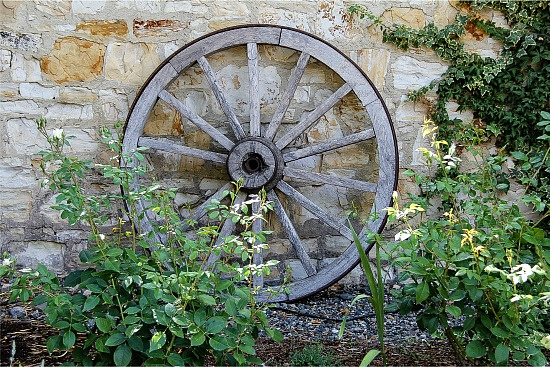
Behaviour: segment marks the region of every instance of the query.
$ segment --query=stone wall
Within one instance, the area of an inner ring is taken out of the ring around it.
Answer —
[[[20,264],[31,265],[42,262],[62,273],[76,264],[77,254],[86,244],[87,228],[69,227],[50,207],[54,199],[47,189],[41,187],[38,152],[45,144],[34,127],[34,119],[46,116],[50,128],[62,128],[68,133],[76,136],[71,151],[78,156],[99,157],[103,152],[96,133],[98,127],[124,120],[138,90],[163,59],[188,42],[206,34],[230,26],[255,23],[285,25],[309,32],[326,40],[344,52],[364,70],[379,90],[391,113],[397,136],[401,171],[419,165],[416,147],[424,144],[420,130],[426,110],[425,106],[407,101],[407,92],[425,85],[445,71],[446,67],[432,52],[414,49],[404,53],[383,42],[381,32],[367,20],[352,19],[346,10],[352,3],[362,3],[385,21],[420,27],[431,21],[442,27],[453,19],[457,11],[448,0],[377,1],[310,0],[278,1],[244,0],[237,1],[172,0],[40,0],[16,1],[0,0],[0,160],[0,249],[16,255]],[[302,87],[295,98],[300,102],[309,101],[311,90]],[[486,49],[477,51],[486,55],[498,53],[498,45],[485,42]],[[399,190],[405,192],[413,186],[404,178],[400,178]],[[228,76],[238,76],[243,70],[236,65],[226,70]],[[191,100],[199,110],[202,102],[200,94],[194,103],[190,94]],[[267,77],[276,85],[278,76],[269,74],[266,69]],[[276,242],[273,247],[283,247],[289,244]],[[476,35],[468,35],[473,42]]]

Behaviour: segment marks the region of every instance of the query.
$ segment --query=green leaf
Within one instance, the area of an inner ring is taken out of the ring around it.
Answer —
[[[237,314],[237,308],[236,303],[233,298],[229,298],[225,303],[225,309],[227,313],[231,316],[236,316]]]
[[[191,337],[191,346],[199,346],[203,344],[205,342],[206,338],[203,332],[198,332]]]
[[[230,348],[230,346],[228,342],[226,337],[220,336],[216,336],[210,339],[209,338],[209,343],[212,348],[217,351],[222,351]]]
[[[84,304],[83,311],[88,311],[93,309],[99,304],[100,300],[101,299],[97,296],[91,296],[87,298]]]
[[[474,340],[469,342],[466,347],[466,356],[472,358],[479,358],[484,356],[486,352],[486,349],[482,342],[478,340]]]
[[[106,346],[116,346],[121,344],[127,340],[125,339],[127,339],[125,335],[121,333],[115,333],[108,338],[105,343]]]
[[[125,366],[129,365],[130,362],[132,357],[132,351],[130,347],[126,344],[122,344],[117,347],[114,353],[113,358],[116,366]]]
[[[109,319],[103,318],[99,318],[97,319],[96,320],[96,325],[98,329],[102,332],[106,333],[110,331],[111,329],[111,322]]]
[[[193,316],[193,320],[197,326],[201,326],[205,323],[206,319],[206,312],[202,307],[195,312]]]
[[[226,326],[228,321],[224,318],[220,316],[216,316],[207,320],[205,324],[206,332],[210,334],[216,334],[223,330]]]
[[[145,352],[143,343],[141,338],[135,335],[132,335],[128,340],[128,344],[132,349],[137,351],[140,352]]]
[[[76,336],[73,332],[69,330],[63,335],[63,345],[68,349],[69,349],[75,344],[76,340]]]
[[[168,357],[167,360],[170,365],[175,366],[183,366],[187,364],[181,356],[175,353],[171,353]]]
[[[365,367],[369,365],[380,353],[380,351],[378,350],[369,350],[371,351],[367,352],[363,358],[363,359],[360,364],[359,367]]]
[[[198,297],[199,300],[204,304],[210,306],[214,306],[217,304],[215,298],[209,295],[205,294],[200,294]]]
[[[445,307],[446,311],[450,314],[455,317],[459,317],[462,313],[460,308],[456,306],[452,305],[449,305]]]
[[[166,334],[163,332],[156,332],[151,338],[149,351],[151,352],[159,349],[163,347],[166,342]]]
[[[243,352],[245,354],[251,355],[255,355],[256,354],[255,350],[252,346],[244,345],[244,344],[239,346],[239,350]]]
[[[419,304],[424,301],[428,298],[430,294],[429,285],[427,282],[422,282],[416,286],[416,303]]]
[[[498,337],[506,339],[507,337],[508,339],[509,334],[505,331],[499,327],[494,327],[490,329],[493,334]]]
[[[510,351],[509,347],[501,343],[496,347],[495,352],[495,359],[498,364],[502,363],[503,362],[508,361],[509,357]]]

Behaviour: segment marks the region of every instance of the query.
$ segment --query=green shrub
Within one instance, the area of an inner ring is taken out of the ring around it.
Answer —
[[[411,197],[412,201],[400,208],[396,200],[393,208],[389,208],[390,218],[404,223],[407,227],[396,235],[396,243],[391,245],[394,265],[401,269],[400,280],[406,284],[395,294],[400,312],[418,312],[417,320],[418,326],[434,335],[446,335],[460,358],[486,358],[496,364],[507,364],[510,360],[519,361],[527,360],[531,365],[543,365],[547,362],[540,348],[550,348],[550,238],[547,232],[537,226],[549,216],[547,204],[538,197],[527,195],[514,202],[501,198],[509,186],[504,170],[505,156],[493,156],[486,159],[476,172],[463,173],[458,170],[461,159],[455,156],[454,147],[445,141],[437,140],[435,134],[437,129],[429,120],[424,129],[424,134],[431,136],[433,149],[421,149],[431,174],[423,175],[409,171],[405,172],[420,186],[423,195]],[[519,200],[540,213],[537,222],[527,220],[518,207]],[[416,216],[421,220],[418,227],[413,226],[410,218]],[[431,211],[430,218],[424,216],[427,211]]]
[[[53,135],[47,133],[45,120],[38,120],[38,129],[50,144],[50,149],[39,153],[43,158],[42,168],[50,188],[57,194],[55,207],[70,224],[85,223],[91,231],[90,248],[79,253],[83,268],[72,272],[62,281],[42,265],[33,272],[15,277],[11,298],[25,301],[34,296],[33,304],[45,304],[46,321],[59,330],[59,334],[48,339],[46,349],[71,351],[74,362],[80,365],[203,365],[209,355],[218,364],[240,365],[261,362],[255,355],[255,339],[262,330],[276,340],[282,339],[279,331],[269,328],[265,312],[267,304],[256,301],[252,278],[260,273],[268,274],[272,262],[255,267],[251,261],[254,253],[265,246],[265,232],[255,233],[251,231],[252,222],[261,218],[269,206],[263,195],[239,205],[233,203],[240,186],[236,183],[235,192],[225,192],[227,203],[212,201],[209,218],[215,219],[210,226],[188,233],[182,231],[182,219],[172,206],[175,190],[163,190],[159,185],[133,187],[134,175],[145,175],[142,165],[131,169],[108,165],[95,165],[104,179],[109,179],[115,187],[122,186],[124,194],[89,195],[82,185],[94,168],[91,162],[66,156],[62,150],[70,142],[61,130],[54,130]],[[127,155],[121,155],[121,140],[114,137],[109,130],[103,129],[100,134],[124,167],[132,167],[132,161],[145,159],[139,150]],[[219,229],[225,220],[239,222],[243,231],[239,236],[230,236],[218,242]],[[143,214],[136,209],[143,204],[156,218],[152,230],[145,231],[140,228]],[[259,203],[257,213],[250,210],[252,201]],[[123,212],[119,217],[111,217],[114,208]],[[84,343],[77,343],[77,336],[84,337]],[[164,242],[154,240],[160,236]]]

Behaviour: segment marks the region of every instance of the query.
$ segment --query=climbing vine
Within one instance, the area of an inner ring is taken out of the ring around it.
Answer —
[[[487,0],[460,1],[457,5],[459,12],[452,24],[440,28],[432,23],[421,29],[416,29],[403,25],[385,25],[364,6],[354,5],[348,10],[362,18],[367,18],[384,31],[384,41],[392,43],[402,50],[424,47],[432,50],[450,66],[440,79],[432,81],[429,85],[410,94],[410,99],[430,103],[429,116],[438,126],[440,138],[468,146],[495,136],[497,145],[509,152],[518,151],[523,154],[513,156],[522,158],[514,173],[517,179],[546,201],[550,198],[550,172],[546,164],[548,145],[544,125],[538,123],[541,119],[541,112],[550,109],[550,3],[545,1]],[[463,39],[467,31],[479,39],[490,37],[502,43],[502,49],[497,58],[481,56],[465,49]],[[450,118],[445,106],[451,101],[458,103],[459,111],[470,110],[474,116],[473,121],[463,121],[457,118]],[[487,10],[500,11],[507,21],[507,25],[499,25],[483,16]],[[429,100],[426,96],[429,91],[435,91],[436,100]]]

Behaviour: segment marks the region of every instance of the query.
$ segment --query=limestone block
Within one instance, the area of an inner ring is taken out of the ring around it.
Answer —
[[[85,40],[70,36],[56,40],[53,49],[50,54],[42,58],[40,64],[42,71],[52,80],[58,83],[73,82],[79,81],[84,82],[90,81],[95,79],[102,73],[105,51],[105,45]]]
[[[31,100],[18,100],[16,101],[12,101],[0,102],[0,113],[6,114],[29,115],[38,115],[42,114],[42,108],[35,102]]]
[[[158,13],[162,11],[164,5],[164,1],[154,0],[119,0],[115,2],[116,8],[121,9],[126,9],[135,10],[141,13]]]
[[[454,23],[455,18],[459,12],[456,7],[456,1],[439,1],[435,10],[433,18],[434,20],[434,24],[439,27],[444,27],[450,24]]]
[[[10,73],[13,81],[21,81],[34,82],[41,81],[42,79],[41,71],[39,61],[33,58],[28,58],[21,54],[13,54],[12,56]]]
[[[32,0],[35,4],[37,10],[38,10],[49,15],[57,16],[61,17],[66,15],[71,9],[71,0]]]
[[[4,1],[0,1],[0,23],[5,25],[14,21],[15,21],[15,11],[18,6],[22,3],[21,1],[7,0],[2,0]]]
[[[19,92],[19,85],[17,84],[0,83],[0,97],[12,98],[18,96]]]
[[[20,83],[20,95],[24,98],[40,99],[53,100],[59,98],[59,87],[45,87],[37,83]]]
[[[395,113],[395,125],[399,133],[403,136],[400,140],[403,141],[409,141],[415,138],[419,129],[422,127],[424,116],[426,116],[427,110],[426,106],[420,103],[416,103],[408,100],[409,99],[403,96],[404,100],[399,105]]]
[[[136,37],[164,37],[172,35],[176,32],[182,31],[189,26],[190,22],[186,22],[175,20],[168,19],[152,20],[147,20],[135,19],[133,23],[133,32]]]
[[[160,57],[156,50],[156,45],[141,43],[136,44],[122,43],[114,43],[108,45],[105,63],[105,75],[106,79],[119,81],[125,83],[137,85],[141,85],[160,63]]]
[[[225,20],[213,20],[208,22],[208,26],[209,30],[214,31],[220,30],[225,28],[237,26],[245,24],[245,23],[241,21]]]
[[[238,116],[249,115],[249,93],[248,70],[247,66],[240,67],[235,65],[227,65],[218,71],[216,74],[228,101]],[[276,102],[281,89],[281,78],[275,66],[269,66],[265,67],[260,67],[259,77],[260,107],[263,108],[276,106]],[[215,113],[221,114],[222,112],[216,99],[213,98],[212,106]],[[261,112],[267,113],[265,109]]]
[[[63,87],[60,92],[60,101],[67,103],[75,103],[82,104],[91,103],[97,101],[99,97],[93,91],[88,88],[82,87]]]
[[[13,190],[24,189],[36,189],[39,183],[30,167],[30,163],[27,167],[20,164],[12,162],[6,162],[3,160],[0,164],[0,189],[9,189]]]
[[[128,26],[126,20],[89,20],[82,22],[76,26],[76,30],[93,36],[101,36],[114,37],[121,38],[127,36],[128,32]]]
[[[93,119],[93,110],[91,105],[84,106],[73,104],[60,104],[62,103],[46,107],[45,119],[60,120],[72,119],[85,120],[89,120]]]
[[[124,91],[116,89],[110,89],[108,90],[100,90],[99,95],[101,106],[101,108],[105,118],[109,121],[121,121],[125,119],[128,113],[128,96]]]
[[[292,247],[289,240],[287,239],[281,238],[277,238],[279,239],[270,239],[267,241],[268,245],[267,253],[281,255],[286,255]]]
[[[39,151],[47,148],[47,143],[44,138],[41,137],[36,129],[35,121],[21,118],[22,119],[12,119],[7,121],[5,129],[7,141],[6,142],[6,153],[9,155],[19,155],[30,156],[37,153]]]
[[[424,13],[421,9],[418,9],[406,7],[395,7],[388,10],[384,13],[382,18],[386,23],[395,24],[401,24],[409,26],[413,28],[418,29],[424,27],[426,23],[426,17]]]
[[[311,91],[311,87],[309,86],[298,86],[296,89],[295,94],[294,92],[293,100],[298,103],[308,103],[310,100]]]
[[[342,0],[320,0],[318,7],[316,27],[316,32],[324,39],[329,40],[346,37],[346,33],[352,25],[347,20],[347,8]]]
[[[350,58],[363,70],[378,89],[383,89],[390,61],[390,52],[383,49],[361,49],[363,50],[351,51]]]
[[[4,31],[0,31],[0,47],[6,47],[19,50],[26,51],[37,51],[42,42],[42,35],[19,33],[10,32]]]
[[[400,56],[392,66],[394,80],[393,81],[394,87],[398,89],[417,89],[427,85],[433,80],[441,77],[442,74],[447,70],[447,66],[437,63],[426,62],[415,59],[409,56]]]
[[[485,37],[479,40],[468,37],[461,38],[464,44],[464,50],[473,53],[475,53],[485,58],[488,57],[495,59],[499,57],[503,49],[503,45],[500,41],[490,37]]]
[[[106,4],[106,0],[72,0],[72,12],[75,14],[95,14],[99,12],[104,8]]]
[[[11,51],[2,49],[0,51],[0,72],[9,69],[11,66],[11,61],[12,55]]]
[[[308,143],[312,144],[321,142],[328,141],[336,140],[343,137],[343,134],[337,119],[332,111],[328,111],[324,116],[322,116],[319,120],[307,133],[307,139]]]
[[[342,236],[336,236],[326,235],[324,239],[324,249],[329,252],[334,253],[339,255],[345,251],[352,243],[351,241],[346,238]]]
[[[278,8],[272,6],[266,5],[259,8],[259,23],[272,24],[291,27],[310,32],[311,30],[310,22],[311,18],[306,12],[299,12],[291,10]]]
[[[28,220],[30,216],[31,205],[32,201],[32,194],[30,191],[10,190],[0,189],[0,220],[5,221],[23,222]],[[3,177],[2,176],[2,180],[8,179]]]
[[[199,195],[190,194],[184,193],[177,193],[174,202],[177,207],[186,206],[188,205],[192,206],[198,203],[201,198]]]
[[[447,102],[445,106],[446,109],[450,120],[455,119],[459,119],[465,122],[473,121],[474,117],[473,112],[469,110],[458,111],[459,105],[455,102]]]
[[[36,268],[37,264],[42,264],[46,266],[51,270],[60,271],[64,270],[63,249],[63,244],[49,241],[26,241],[24,242],[13,242],[6,245],[6,250],[17,259],[17,264],[27,267]]]

